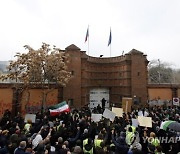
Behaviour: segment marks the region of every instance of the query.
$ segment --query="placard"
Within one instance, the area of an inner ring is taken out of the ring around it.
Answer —
[[[120,108],[112,107],[112,112],[116,114],[116,116],[121,117],[123,117],[123,108]]]
[[[102,118],[102,114],[92,114],[91,117],[92,121],[97,122],[99,122]]]
[[[31,120],[33,124],[34,122],[35,124],[36,116],[35,114],[26,114],[25,117],[24,122],[27,122],[27,120]]]
[[[112,121],[113,121],[116,115],[116,114],[108,109],[105,109],[103,114],[103,118],[104,117],[111,120]]]
[[[152,128],[152,117],[150,117],[138,116],[138,121],[140,126],[147,127],[148,127]]]
[[[139,124],[138,119],[132,119],[132,126],[137,127],[138,127]]]

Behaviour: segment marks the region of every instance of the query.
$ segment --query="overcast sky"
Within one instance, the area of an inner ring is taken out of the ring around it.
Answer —
[[[51,45],[55,45],[60,48],[64,49],[71,44],[74,44],[84,51],[88,51],[88,42],[85,43],[85,37],[88,25],[89,25],[89,55],[97,57],[102,54],[106,57],[110,56],[110,47],[107,46],[111,27],[112,34],[111,51],[111,56],[116,56],[121,55],[123,50],[126,53],[134,48],[147,54],[147,60],[159,59],[163,62],[167,62],[172,63],[175,67],[180,68],[180,0],[110,0],[0,0],[0,50],[1,54],[0,59],[2,61],[12,59],[16,52],[25,52],[23,46],[27,44],[36,49],[40,47],[43,41]]]

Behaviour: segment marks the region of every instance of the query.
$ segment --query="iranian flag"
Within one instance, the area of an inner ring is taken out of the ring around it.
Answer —
[[[66,112],[70,112],[70,109],[67,103],[65,102],[67,101],[64,101],[60,103],[53,106],[49,107],[50,115],[53,116],[59,115],[61,113]]]

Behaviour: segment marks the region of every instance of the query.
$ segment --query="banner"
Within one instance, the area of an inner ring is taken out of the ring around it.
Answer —
[[[25,117],[24,122],[27,122],[27,120],[31,120],[33,124],[34,122],[35,124],[36,119],[36,115],[34,114],[26,114]]]
[[[138,116],[138,121],[140,126],[147,127],[153,128],[152,127],[152,117],[148,117]]]
[[[92,114],[91,117],[92,121],[97,122],[99,122],[102,118],[102,114]]]
[[[123,117],[123,108],[120,108],[112,107],[112,112],[116,114],[116,116],[121,117]]]
[[[113,121],[116,115],[116,114],[109,110],[110,109],[105,109],[104,114],[103,112],[103,117],[104,117],[111,120],[112,121]]]

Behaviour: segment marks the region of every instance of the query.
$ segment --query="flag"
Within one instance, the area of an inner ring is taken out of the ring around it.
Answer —
[[[111,43],[112,37],[111,30],[110,28],[110,33],[108,43],[108,47]]]
[[[85,43],[88,39],[89,35],[89,26],[87,29],[85,40]]]
[[[70,112],[70,109],[67,103],[65,102],[67,101],[64,101],[60,103],[53,106],[51,106],[49,107],[50,115],[53,116],[59,115],[61,113],[66,112]]]

